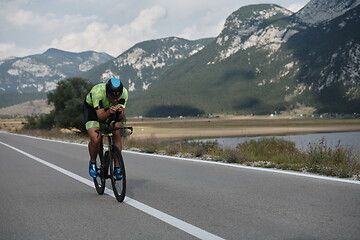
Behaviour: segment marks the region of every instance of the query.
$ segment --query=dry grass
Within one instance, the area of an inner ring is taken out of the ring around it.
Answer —
[[[17,118],[15,119],[0,119],[0,131],[7,131],[14,132],[22,129],[24,124],[26,120],[23,118]]]
[[[33,129],[29,130],[23,129],[17,130],[16,133],[33,136],[37,137],[41,137],[43,138],[60,140],[73,142],[82,143],[88,143],[88,136],[80,133],[76,130],[72,131],[67,129],[61,129],[55,128],[51,130],[45,130]]]
[[[208,160],[242,164],[249,166],[269,168],[273,168],[303,172],[309,172],[324,175],[355,179],[360,180],[360,165],[359,161],[360,153],[350,148],[344,147],[339,144],[333,149],[327,146],[325,140],[318,142],[312,143],[309,151],[302,152],[297,149],[294,142],[277,138],[262,138],[258,140],[250,140],[238,145],[237,149],[223,149],[216,141],[200,142],[190,142],[186,141],[174,142],[163,142],[153,137],[148,139],[127,140],[125,145],[132,150],[149,153],[153,153],[190,158],[196,158]]]
[[[131,138],[142,139],[156,138],[162,141],[167,140],[180,140],[206,138],[224,138],[228,137],[259,136],[284,135],[307,133],[360,131],[360,119],[316,119],[310,118],[296,119],[289,117],[282,116],[272,117],[253,117],[249,116],[237,117],[228,117],[210,118],[194,118],[172,119],[138,119],[132,118],[128,119],[127,125],[134,127],[134,132]],[[0,130],[7,131],[19,131],[24,125],[25,119],[0,119]]]
[[[37,100],[29,101],[11,106],[3,108],[0,108],[0,116],[22,116],[20,117],[28,116],[34,114],[48,114],[53,108],[53,106],[47,104],[47,100],[42,99],[44,100]]]

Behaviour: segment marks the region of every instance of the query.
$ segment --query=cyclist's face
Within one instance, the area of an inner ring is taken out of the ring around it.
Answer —
[[[114,98],[110,97],[108,98],[111,103],[113,104],[117,103],[117,98]]]

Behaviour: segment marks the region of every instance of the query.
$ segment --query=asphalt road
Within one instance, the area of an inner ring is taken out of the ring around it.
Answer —
[[[355,181],[335,181],[330,178],[318,178],[286,173],[222,165],[128,152],[123,153],[127,170],[128,191],[125,203],[118,203],[111,195],[111,191],[102,196],[97,195],[88,172],[88,158],[87,147],[83,145],[44,140],[0,132],[0,239],[198,239],[360,239],[360,183]],[[107,186],[111,189],[110,181]]]

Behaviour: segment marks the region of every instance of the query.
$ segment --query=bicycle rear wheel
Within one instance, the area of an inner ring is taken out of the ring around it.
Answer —
[[[110,175],[112,186],[113,191],[117,201],[121,202],[124,200],[126,192],[126,174],[124,162],[120,151],[114,146],[114,150],[110,152]],[[117,179],[114,173],[115,166],[116,160],[119,164],[119,166],[121,170],[122,177],[121,179]]]
[[[103,159],[103,154],[101,153],[100,152],[97,156],[96,161],[97,177],[93,179],[96,190],[99,195],[101,195],[104,193],[105,187],[105,166]]]

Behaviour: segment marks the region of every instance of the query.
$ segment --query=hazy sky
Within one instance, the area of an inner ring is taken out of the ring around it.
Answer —
[[[42,53],[51,47],[73,52],[78,52],[90,50],[105,52],[116,57],[135,44],[147,40],[175,36],[193,40],[206,37],[216,37],[220,32],[227,17],[233,12],[246,5],[264,3],[271,3],[279,5],[295,12],[304,6],[310,0],[194,0],[0,0],[0,59],[12,56],[20,57],[35,54]]]

